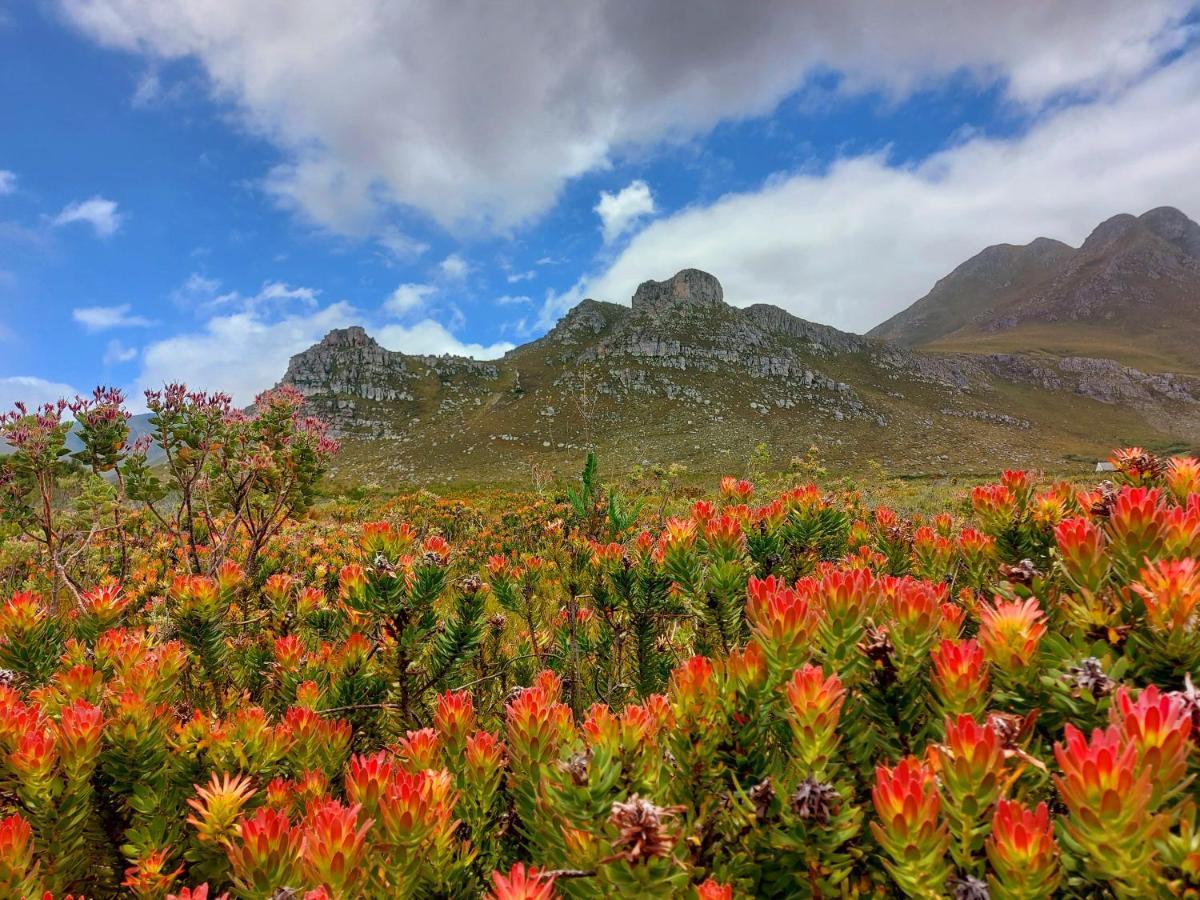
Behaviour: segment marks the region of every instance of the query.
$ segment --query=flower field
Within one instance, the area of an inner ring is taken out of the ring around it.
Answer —
[[[281,897],[913,897],[1200,896],[1200,688],[1200,463],[1189,457],[1160,459],[1137,448],[1116,453],[1112,481],[1081,488],[1010,470],[934,516],[909,516],[811,483],[762,494],[750,482],[727,477],[709,497],[651,508],[601,486],[593,462],[563,491],[454,501],[416,493],[385,502],[318,499],[318,483],[336,446],[288,390],[264,395],[250,414],[231,409],[228,399],[173,388],[149,397],[153,437],[134,442],[119,393],[4,416],[0,434],[13,451],[0,461],[0,897]]]

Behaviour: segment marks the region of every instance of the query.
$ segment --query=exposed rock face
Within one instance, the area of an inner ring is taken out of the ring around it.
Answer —
[[[632,300],[632,307],[635,312],[660,313],[679,306],[698,307],[720,307],[724,305],[723,289],[719,281],[708,273],[695,269],[684,269],[668,280],[662,282],[649,280],[640,284]]]

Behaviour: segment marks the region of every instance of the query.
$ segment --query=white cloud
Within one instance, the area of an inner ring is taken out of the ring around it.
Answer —
[[[375,335],[380,344],[388,349],[415,355],[436,355],[449,354],[487,360],[498,358],[515,346],[508,342],[498,342],[488,345],[464,342],[455,336],[442,324],[432,319],[425,319],[410,325],[391,324],[384,327]]]
[[[260,310],[250,308],[209,319],[200,331],[155,341],[145,348],[142,367],[136,383],[139,389],[156,389],[169,382],[181,381],[196,389],[226,391],[239,404],[249,404],[256,394],[278,382],[285,373],[290,357],[317,342],[331,329],[354,324],[359,314],[348,303],[339,302],[307,314],[291,314],[273,319]]]
[[[252,298],[252,302],[266,302],[280,300],[297,300],[306,305],[311,305],[315,304],[319,291],[305,287],[292,287],[283,282],[277,281],[265,282],[257,294]]]
[[[56,227],[76,223],[84,223],[90,225],[101,239],[111,237],[119,228],[124,216],[118,212],[117,202],[96,196],[89,199],[68,205],[51,221]]]
[[[509,306],[530,304],[532,300],[529,296],[523,295],[506,295],[496,298],[495,303],[500,306]]]
[[[429,245],[406,234],[394,226],[388,226],[383,228],[377,240],[378,244],[397,260],[402,261],[407,261],[417,258],[429,250]]]
[[[892,164],[885,153],[840,159],[824,171],[776,177],[756,191],[726,195],[709,206],[689,208],[646,226],[603,272],[548,300],[542,315],[543,327],[584,295],[627,303],[638,283],[648,278],[665,278],[687,265],[706,269],[721,278],[729,302],[742,305],[759,301],[776,304],[806,318],[853,330],[867,329],[925,294],[937,279],[986,246],[1001,242],[1023,243],[1043,234],[1077,244],[1101,221],[1119,212],[1139,213],[1159,205],[1175,205],[1194,218],[1200,218],[1200,181],[1195,178],[1195,161],[1200,158],[1200,53],[1189,54],[1120,94],[1046,114],[1024,135],[1009,139],[970,138],[911,166]]]
[[[594,208],[600,219],[604,243],[609,243],[634,227],[639,220],[654,213],[655,205],[651,190],[644,180],[635,180],[616,194],[604,191],[600,195],[598,203]]]
[[[17,176],[14,172],[7,170],[0,169],[0,196],[14,193],[16,189]]]
[[[384,303],[384,310],[390,314],[400,316],[409,314],[424,307],[428,297],[435,293],[436,289],[432,285],[416,283],[406,283],[398,286]]]
[[[458,254],[451,254],[442,260],[439,264],[439,269],[442,275],[448,279],[455,280],[461,280],[468,274],[470,267],[468,263]]]
[[[108,341],[103,358],[103,364],[107,367],[132,361],[138,356],[138,350],[133,347],[127,347],[120,340],[115,339]]]
[[[46,403],[54,402],[60,399],[73,399],[79,392],[68,384],[50,381],[39,377],[29,376],[9,376],[0,378],[0,412],[8,412],[17,401],[23,402],[30,408]]]
[[[193,57],[204,70],[213,96],[234,106],[247,128],[278,147],[286,160],[267,176],[267,186],[281,201],[322,225],[349,232],[381,227],[396,207],[418,208],[443,225],[507,228],[545,212],[572,177],[604,167],[622,150],[701,134],[720,122],[765,114],[805,85],[814,72],[840,72],[844,91],[879,88],[897,96],[957,73],[997,85],[1016,102],[1036,105],[1064,93],[1104,93],[1119,89],[1185,40],[1191,0],[1059,0],[1053,3],[945,0],[884,4],[874,0],[810,3],[783,0],[731,3],[684,0],[530,0],[522,3],[355,0],[332,4],[325,0],[57,0],[70,22],[97,41],[159,61]]]
[[[511,273],[506,276],[508,283],[513,284],[532,280],[537,277],[536,271],[531,270],[523,272]]]
[[[113,306],[98,306],[75,308],[72,312],[72,318],[90,332],[103,331],[117,328],[146,327],[154,325],[153,321],[143,316],[131,313],[131,305],[127,303]]]

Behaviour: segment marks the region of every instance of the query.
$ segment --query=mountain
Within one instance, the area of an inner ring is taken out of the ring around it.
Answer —
[[[1103,359],[1046,360],[1011,354],[930,354],[808,322],[770,305],[730,306],[715,276],[690,268],[665,281],[643,282],[628,305],[587,299],[571,310],[544,336],[488,363],[454,356],[414,356],[384,349],[360,327],[339,329],[292,359],[283,380],[305,393],[312,411],[330,420],[343,442],[338,474],[348,479],[427,483],[435,481],[526,482],[539,472],[576,470],[587,448],[596,447],[606,465],[620,471],[637,464],[681,462],[697,473],[741,472],[756,447],[765,443],[778,465],[816,445],[831,464],[848,469],[871,459],[900,472],[990,471],[1006,465],[1061,466],[1065,457],[1095,458],[1117,444],[1138,443],[1159,447],[1200,440],[1200,379],[1146,373]]]
[[[1023,246],[1002,244],[985,249],[939,281],[925,297],[867,333],[873,337],[930,350],[965,352],[1017,352],[1106,358],[1151,371],[1200,372],[1200,226],[1177,209],[1162,206],[1137,217],[1122,213],[1100,224],[1078,249],[1044,237]]]

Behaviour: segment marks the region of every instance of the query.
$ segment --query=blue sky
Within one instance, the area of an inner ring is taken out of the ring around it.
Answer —
[[[691,265],[716,273],[732,303],[772,302],[804,317],[860,332],[910,303],[959,262],[991,243],[1051,235],[1076,243],[1106,216],[1168,203],[1200,216],[1200,67],[1191,2],[913,3],[900,10],[865,2],[823,4],[597,0],[463,3],[284,0],[0,0],[0,405],[113,383],[135,395],[170,378],[230,391],[243,402],[279,378],[289,357],[337,326],[361,322],[390,349],[494,356],[542,332],[584,295],[626,303],[636,283]]]

